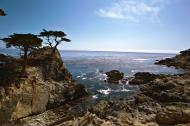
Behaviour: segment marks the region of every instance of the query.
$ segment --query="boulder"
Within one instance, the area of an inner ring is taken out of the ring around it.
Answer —
[[[121,81],[124,77],[124,73],[121,72],[117,70],[111,70],[113,71],[106,72],[107,78],[107,82],[110,83],[114,83],[118,84],[120,79]]]
[[[72,88],[69,92],[67,91],[65,92],[65,96],[67,100],[72,100],[81,98],[81,97],[89,95],[89,93],[85,87],[84,85],[80,84],[76,84],[73,89]]]
[[[130,81],[129,80],[129,84],[139,85],[140,84],[145,84],[154,80],[157,76],[154,74],[152,74],[148,72],[139,72],[134,75],[136,77]]]

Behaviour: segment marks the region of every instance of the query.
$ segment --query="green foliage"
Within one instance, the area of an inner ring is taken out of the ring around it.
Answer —
[[[2,39],[5,43],[7,47],[8,48],[12,46],[18,48],[22,51],[24,52],[23,60],[22,69],[22,73],[25,74],[26,74],[26,72],[27,58],[29,49],[32,49],[36,47],[40,47],[42,42],[42,39],[38,38],[36,35],[30,34],[12,34],[14,35],[10,35],[8,38],[4,38]]]
[[[59,44],[64,41],[65,42],[70,42],[71,40],[65,37],[68,36],[62,31],[51,31],[53,30],[48,31],[44,29],[43,28],[43,32],[41,32],[39,36],[41,37],[45,37],[47,41],[46,44],[47,44],[51,47],[56,49]]]
[[[12,46],[21,48],[24,47],[24,48],[27,47],[27,48],[40,47],[42,42],[42,40],[35,35],[31,34],[12,34],[14,35],[10,35],[8,38],[4,38],[2,39],[6,44],[7,48],[11,47]]]

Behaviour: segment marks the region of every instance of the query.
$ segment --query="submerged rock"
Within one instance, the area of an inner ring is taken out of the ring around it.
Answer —
[[[119,83],[119,80],[122,80],[124,77],[124,73],[121,72],[117,70],[111,70],[113,71],[106,72],[107,78],[107,82],[110,83],[117,83],[115,84]]]

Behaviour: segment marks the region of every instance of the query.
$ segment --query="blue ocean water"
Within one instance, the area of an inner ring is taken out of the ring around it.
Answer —
[[[104,82],[106,76],[104,73],[111,70],[118,70],[122,72],[124,72],[125,76],[129,77],[134,75],[137,72],[149,72],[157,74],[174,74],[183,73],[183,70],[178,70],[173,67],[167,68],[169,67],[154,64],[156,60],[160,60],[166,58],[175,56],[175,54],[171,54],[141,53],[119,52],[106,52],[86,51],[61,51],[61,55],[67,67],[72,74],[74,79],[77,83],[81,83],[85,85],[92,94],[92,98],[95,99],[120,99],[128,97],[133,95],[138,91],[138,87],[137,86],[133,86],[126,84],[109,84]]]

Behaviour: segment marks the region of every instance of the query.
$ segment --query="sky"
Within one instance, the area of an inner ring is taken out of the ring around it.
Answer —
[[[133,51],[156,52],[178,52],[178,51],[190,48],[190,0],[0,0],[0,8],[4,10],[8,15],[4,17],[0,16],[0,37],[6,37],[11,34],[16,33],[28,33],[39,34],[43,29],[52,30],[61,30],[65,32],[68,38],[73,41],[70,43],[63,43],[57,48],[64,50],[86,50],[109,51]],[[0,47],[4,47],[1,43]]]

